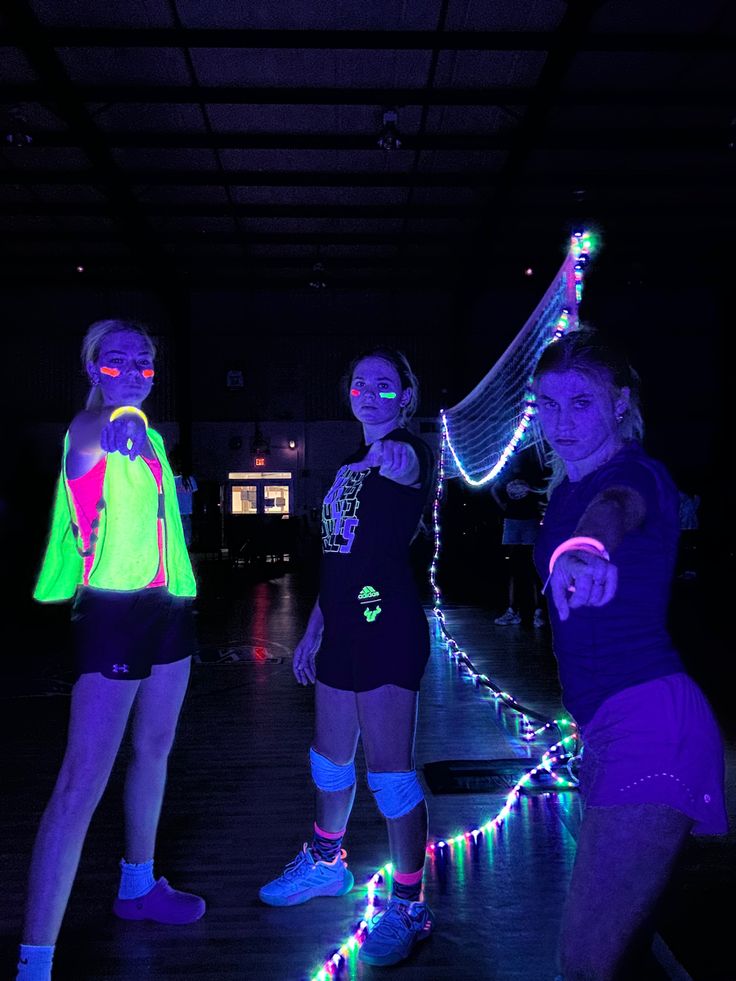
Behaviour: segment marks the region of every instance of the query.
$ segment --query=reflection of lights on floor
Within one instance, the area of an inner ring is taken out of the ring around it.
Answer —
[[[281,656],[272,656],[268,647],[262,645],[236,644],[227,646],[201,646],[194,656],[194,663],[212,665],[242,662],[249,662],[279,664],[285,659]]]
[[[500,833],[503,823],[514,806],[520,804],[519,809],[528,832],[534,817],[530,812],[530,805],[537,797],[523,797],[524,788],[542,771],[550,775],[557,781],[558,787],[543,795],[547,797],[562,791],[576,789],[576,785],[565,781],[555,775],[551,768],[560,758],[552,755],[553,750],[561,749],[565,758],[564,744],[576,740],[576,734],[564,738],[545,752],[540,762],[521,778],[507,796],[501,809],[496,816],[477,828],[428,844],[426,855],[437,872],[437,864],[452,865],[459,887],[465,885],[466,863],[476,849],[485,845],[490,861],[493,857],[496,833]],[[345,941],[309,981],[326,981],[339,973],[348,981],[355,977],[357,950],[368,934],[371,921],[391,895],[392,879],[392,864],[388,863],[372,875],[366,886],[366,906],[362,918],[349,939]],[[383,888],[385,899],[381,900],[375,895],[378,888]]]
[[[470,659],[457,645],[448,632],[443,618],[438,618],[439,628],[445,639],[447,654],[481,692],[489,687],[495,707],[507,709],[517,721],[519,734],[527,743],[549,729],[556,728],[559,732],[569,727],[573,731],[546,749],[540,760],[518,780],[508,794],[498,814],[478,827],[427,845],[427,856],[433,866],[440,862],[452,864],[460,886],[465,884],[465,861],[481,843],[487,846],[489,859],[493,858],[495,837],[513,808],[519,803],[528,829],[532,818],[527,807],[534,797],[523,797],[525,791],[533,788],[535,779],[550,779],[555,782],[541,794],[546,797],[577,788],[577,783],[559,776],[553,768],[559,764],[565,766],[577,753],[578,733],[574,722],[569,719],[548,719],[536,730],[531,726],[528,713],[512,695],[495,687],[486,676],[477,671]],[[386,901],[391,894],[390,874],[393,868],[389,862],[372,875],[366,886],[366,906],[361,920],[351,935],[322,966],[309,981],[327,981],[339,974],[348,981],[355,978],[357,951],[367,936],[370,921],[380,910],[375,890],[384,885]]]

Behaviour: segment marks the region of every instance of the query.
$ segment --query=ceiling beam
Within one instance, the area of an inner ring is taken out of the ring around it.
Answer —
[[[390,268],[398,266],[410,268],[434,269],[446,262],[447,256],[440,253],[428,255],[412,253],[407,254],[327,256],[314,254],[297,256],[289,255],[244,255],[238,256],[177,251],[170,256],[183,268],[191,267],[221,269],[296,269],[311,270],[317,260],[328,269],[337,270],[353,268]],[[76,263],[68,256],[45,253],[40,255],[14,256],[4,260],[5,269],[15,266],[22,267],[32,264],[39,267],[63,264],[67,268]],[[88,257],[86,269],[96,266],[113,265],[131,265],[130,256],[118,254]]]
[[[58,48],[94,48],[98,47],[259,49],[415,51],[419,50],[478,51],[547,51],[554,45],[555,32],[512,30],[439,31],[431,30],[308,30],[203,28],[104,28],[50,27],[44,31],[49,43]],[[736,50],[736,37],[716,31],[692,32],[659,32],[598,32],[589,34],[581,43],[580,50],[598,52],[730,52]],[[23,42],[23,31],[5,28],[0,31],[0,46]]]
[[[330,133],[326,134],[255,132],[157,132],[112,130],[104,132],[101,137],[109,148],[174,149],[230,149],[371,151],[380,162],[385,159],[376,142],[376,135]],[[704,149],[725,150],[733,138],[724,122],[723,128],[711,126],[664,128],[621,128],[558,130],[542,130],[535,145],[541,149],[569,149],[580,150],[636,148],[649,149]],[[466,151],[507,151],[513,144],[515,130],[505,129],[501,131],[482,133],[425,134],[420,137],[402,134],[402,149],[393,152],[393,157],[398,161],[415,151],[449,150]],[[38,131],[31,128],[32,146],[36,148],[60,148],[79,147],[78,133],[69,131]],[[26,151],[22,147],[15,156],[19,157]]]
[[[493,170],[483,171],[429,172],[259,171],[200,169],[196,170],[159,169],[155,170],[126,169],[121,177],[127,185],[153,187],[244,187],[335,188],[491,188],[499,180]],[[688,187],[692,193],[698,186],[726,185],[733,188],[733,173],[725,168],[720,173],[711,168],[699,168],[673,172],[630,170],[591,171],[571,173],[524,173],[519,183],[528,188],[566,188],[629,187],[633,188]],[[95,170],[34,170],[8,169],[0,171],[0,185],[27,186],[101,186],[104,182]],[[630,149],[630,144],[623,142],[619,148]],[[582,153],[591,148],[586,145],[579,148]]]
[[[204,202],[137,202],[137,210],[143,210],[147,216],[168,217],[186,216],[203,217],[228,217],[232,215],[245,218],[273,218],[394,219],[403,217],[408,211],[410,217],[429,218],[444,218],[473,217],[476,209],[471,205],[458,205],[453,203],[428,205],[348,205],[320,203],[312,204],[261,204]],[[21,202],[0,204],[0,215],[104,217],[110,212],[105,203],[77,202],[64,201],[60,202]]]
[[[175,218],[180,217],[214,218],[235,216],[245,218],[301,218],[381,220],[414,219],[427,219],[477,222],[480,216],[477,204],[441,204],[355,205],[315,204],[293,205],[237,203],[233,205],[211,202],[152,202],[137,205],[149,217]],[[689,192],[686,200],[668,201],[651,201],[647,199],[632,199],[630,203],[596,201],[594,205],[582,205],[585,212],[600,213],[600,221],[607,214],[633,213],[649,219],[661,214],[668,215],[674,207],[682,214],[702,214],[704,205]],[[109,213],[105,203],[66,202],[13,202],[0,204],[0,217],[107,217]],[[552,200],[544,202],[517,200],[503,204],[501,211],[508,207],[521,214],[562,213],[572,210],[572,205],[562,200]],[[702,221],[731,221],[730,214],[720,208],[714,216],[704,216]],[[581,205],[575,203],[575,211],[580,210]]]
[[[365,247],[396,246],[400,238],[410,245],[426,245],[437,249],[452,248],[453,243],[446,235],[429,232],[411,233],[402,236],[385,232],[373,233],[367,231],[362,233],[338,233],[334,232],[314,233],[275,233],[253,232],[247,235],[249,245],[271,245],[279,247],[321,245],[350,248]],[[53,242],[61,242],[73,245],[88,243],[118,244],[118,239],[112,229],[99,229],[79,228],[72,230],[56,227],[41,228],[4,229],[0,237],[6,246],[12,243],[14,249],[19,244],[35,244]],[[159,240],[164,246],[172,243],[192,246],[196,241],[201,249],[210,244],[226,244],[237,245],[241,243],[241,237],[233,230],[203,230],[199,235],[195,230],[188,234],[180,229],[174,232],[162,228],[159,232]]]
[[[152,104],[181,105],[203,102],[212,105],[339,105],[384,107],[431,106],[526,106],[535,96],[535,88],[507,86],[477,87],[331,87],[303,86],[295,87],[231,85],[147,85],[75,83],[73,87],[75,98],[86,103]],[[733,106],[736,95],[736,84],[732,81],[706,87],[639,87],[608,89],[587,86],[557,92],[554,103],[564,106],[588,107],[621,106]],[[4,83],[1,100],[7,104],[26,102],[56,103],[60,93],[46,82]]]

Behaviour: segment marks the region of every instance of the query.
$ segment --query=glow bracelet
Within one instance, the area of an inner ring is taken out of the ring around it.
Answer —
[[[581,536],[575,536],[562,542],[554,551],[551,556],[549,563],[549,572],[552,573],[555,563],[559,557],[567,551],[580,550],[594,553],[605,559],[606,561],[610,561],[610,556],[603,543],[596,539],[591,537]]]
[[[147,430],[149,426],[147,417],[143,411],[135,406],[121,406],[117,408],[110,414],[109,421],[112,422],[125,414],[134,414],[140,417],[143,421]]]
[[[595,538],[584,536],[574,536],[562,542],[553,552],[550,558],[549,565],[549,574],[542,589],[542,594],[544,594],[550,581],[555,563],[560,556],[566,552],[576,550],[589,552],[597,555],[607,561],[610,561],[610,556],[603,543]],[[573,586],[570,591],[575,591]]]

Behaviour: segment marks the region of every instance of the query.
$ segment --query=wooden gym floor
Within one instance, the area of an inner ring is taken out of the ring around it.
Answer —
[[[205,895],[209,911],[200,923],[180,928],[117,921],[110,913],[121,852],[121,789],[125,749],[93,821],[57,950],[54,978],[65,981],[141,981],[155,979],[300,981],[314,977],[327,957],[350,936],[365,907],[365,883],[388,858],[384,826],[366,786],[360,752],[358,794],[345,844],[357,886],[352,894],[284,910],[261,905],[257,890],[290,860],[310,833],[312,798],[307,759],[312,725],[312,692],[294,683],[290,656],[314,598],[311,581],[292,572],[257,576],[218,563],[200,561],[199,652],[174,749],[160,829],[156,869],[175,885]],[[454,846],[449,859],[427,861],[426,896],[438,920],[433,938],[390,975],[413,981],[554,981],[556,934],[573,859],[580,814],[576,791],[522,797],[499,830],[480,839],[477,846]],[[61,759],[69,700],[66,667],[66,611],[20,605],[15,611],[19,638],[7,644],[0,707],[3,724],[0,923],[0,978],[13,978],[28,861],[34,833]],[[693,839],[666,897],[648,978],[705,981],[735,981],[732,893],[736,834],[720,839]],[[524,744],[514,723],[457,670],[437,635],[421,698],[416,760],[420,774],[427,763],[451,760],[517,760],[520,774],[541,755],[540,743]],[[559,688],[547,628],[494,626],[499,609],[462,602],[459,589],[446,606],[448,629],[482,672],[526,705],[546,716],[560,714]],[[703,615],[708,607],[707,583],[677,582],[673,628],[689,667],[713,702],[727,737],[731,814],[736,810],[736,733],[718,628]],[[509,763],[496,776],[459,793],[433,793],[426,779],[432,841],[476,827],[498,813],[509,790]],[[387,974],[349,960],[340,977],[368,980]]]

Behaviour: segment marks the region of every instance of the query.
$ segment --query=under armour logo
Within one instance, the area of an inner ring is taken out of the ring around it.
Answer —
[[[113,673],[128,673],[130,669],[127,664],[114,664],[112,667]]]
[[[364,610],[364,616],[369,623],[373,622],[376,618],[381,612],[381,607],[377,606],[376,608],[372,610],[367,607]]]

